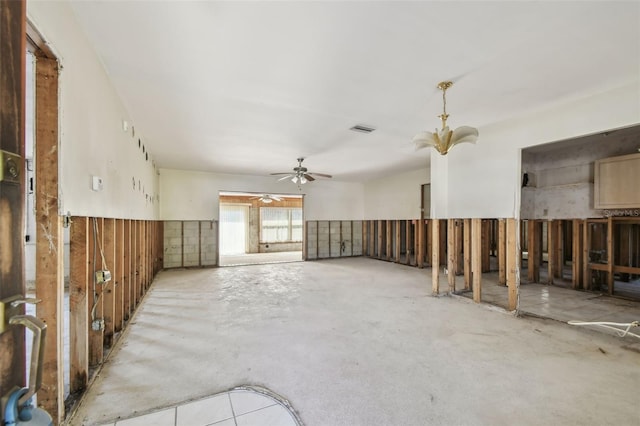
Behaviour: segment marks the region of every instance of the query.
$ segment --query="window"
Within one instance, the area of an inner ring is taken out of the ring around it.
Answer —
[[[260,218],[261,242],[265,243],[284,242],[302,242],[302,230],[303,226],[302,219],[302,208],[260,207]]]

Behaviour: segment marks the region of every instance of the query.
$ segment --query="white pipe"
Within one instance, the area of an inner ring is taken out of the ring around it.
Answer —
[[[631,327],[636,327],[640,326],[640,322],[636,321],[629,323],[603,322],[586,322],[571,320],[567,324],[578,326],[594,325],[602,327],[616,331],[616,334],[620,337],[625,337],[626,335],[630,335],[640,339],[640,335],[629,332]],[[617,328],[619,327],[623,327],[625,329]]]

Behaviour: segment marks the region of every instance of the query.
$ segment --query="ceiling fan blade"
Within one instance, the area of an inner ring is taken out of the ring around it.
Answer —
[[[318,177],[331,178],[332,178],[332,175],[325,174],[321,173],[308,173],[310,174]]]
[[[268,197],[275,201],[282,201],[282,198],[276,196],[270,195],[272,196]]]
[[[292,178],[295,175],[290,174],[286,174],[288,175],[282,177],[278,179],[278,181],[282,181],[283,180]]]
[[[307,181],[313,181],[316,179],[309,174],[306,173],[303,175]]]
[[[270,175],[291,175],[291,172],[280,172],[278,173],[270,173]]]

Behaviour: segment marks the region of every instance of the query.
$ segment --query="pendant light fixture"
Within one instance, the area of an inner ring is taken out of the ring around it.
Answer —
[[[451,131],[447,125],[447,120],[449,116],[446,111],[446,91],[454,84],[450,81],[444,81],[438,84],[438,89],[442,90],[443,102],[443,113],[438,116],[442,122],[442,130],[437,129],[433,132],[424,131],[417,134],[413,139],[416,149],[428,147],[433,147],[442,155],[446,155],[451,148],[457,144],[466,142],[475,143],[478,137],[478,130],[472,127],[464,126],[459,127]]]

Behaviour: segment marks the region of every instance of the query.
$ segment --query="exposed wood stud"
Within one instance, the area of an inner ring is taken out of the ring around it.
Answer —
[[[557,231],[556,221],[551,220],[547,222],[547,284],[553,284],[554,282],[556,263],[555,249],[558,236],[556,233]]]
[[[104,332],[104,328],[94,329],[92,326],[93,321],[103,321],[103,303],[104,299],[103,294],[104,287],[100,284],[95,284],[95,272],[102,268],[102,264],[100,248],[103,244],[103,218],[92,218],[93,231],[91,235],[90,245],[92,245],[91,250],[92,255],[95,261],[92,265],[92,269],[88,270],[90,285],[93,290],[94,297],[91,298],[91,314],[89,325],[89,364],[91,367],[100,365],[103,360],[103,352]]]
[[[463,270],[464,272],[464,290],[471,290],[472,284],[472,269],[471,254],[472,250],[471,245],[471,219],[464,219],[463,230],[463,240],[464,248],[463,246],[464,266]]]
[[[115,260],[115,219],[104,219],[103,243],[102,247],[103,249],[104,261],[101,266],[101,269],[110,271],[112,275],[111,281],[99,285],[103,288],[103,316],[105,329],[104,330],[104,346],[108,348],[112,346],[113,342],[115,309],[115,293],[117,284],[115,280],[117,275]]]
[[[89,219],[85,217],[73,217],[70,228],[70,263],[69,286],[69,342],[70,374],[70,393],[76,393],[84,390],[88,383],[89,368],[88,357],[88,331],[90,326],[89,311],[90,307],[91,289],[88,279],[91,261],[89,255]]]
[[[411,266],[412,262],[412,247],[413,247],[412,243],[411,220],[406,220],[405,233],[405,244],[406,260],[406,264]]]
[[[482,220],[482,255],[482,272],[490,272],[491,239],[491,228],[492,220]]]
[[[395,234],[396,242],[396,260],[395,258],[396,263],[400,263],[400,259],[402,256],[402,236],[401,232],[402,230],[401,221],[397,220],[395,222],[395,230],[396,236]]]
[[[517,226],[518,222],[512,218],[506,220],[506,252],[507,274],[508,298],[508,309],[511,311],[518,309],[519,289],[519,270],[520,266],[519,262],[521,257],[520,255],[520,251],[517,245]]]
[[[565,221],[561,220],[555,221],[556,229],[556,236],[557,236],[555,244],[555,258],[554,277],[562,279],[565,262],[564,253],[564,248],[566,243],[565,238],[564,225]]]
[[[132,282],[131,271],[131,220],[129,219],[124,220],[124,264],[123,295],[124,299],[123,304],[123,320],[128,321],[131,314],[131,286]]]
[[[386,220],[385,231],[386,229],[386,238],[385,236],[386,243],[386,247],[385,260],[390,261],[391,261],[392,257],[392,228],[391,230],[392,224],[391,226],[392,221],[390,220]]]
[[[613,218],[609,215],[607,223],[607,269],[608,267],[607,276],[607,280],[608,294],[613,296],[614,284],[614,255],[613,234],[614,230],[613,225]]]
[[[505,219],[498,219],[498,245],[497,249],[498,261],[498,283],[502,285],[507,285],[506,270],[506,249],[507,251],[506,228],[507,224]]]
[[[472,263],[473,285],[472,283],[473,293],[473,300],[477,303],[481,303],[481,288],[482,266],[482,252],[483,246],[482,242],[483,232],[482,219],[473,218],[472,221],[472,253],[471,255]]]
[[[592,280],[591,273],[589,269],[589,252],[591,245],[591,236],[589,230],[589,225],[588,221],[584,221],[583,232],[583,246],[582,244],[583,252],[582,254],[583,258],[582,266],[583,270],[582,277],[583,275],[583,288],[587,290],[591,290],[592,286],[591,284]]]
[[[455,259],[455,275],[462,275],[464,270],[463,240],[463,231],[462,220],[455,220],[455,254],[454,252]]]
[[[440,220],[439,237],[439,249],[440,251],[439,256],[440,266],[445,266],[446,268],[447,262],[446,252],[447,246],[447,225],[446,220]]]
[[[432,225],[429,219],[423,219],[424,223],[425,235],[425,244],[426,248],[425,255],[425,266],[432,266],[432,250],[433,252]]]
[[[64,328],[63,306],[64,294],[64,238],[61,218],[58,214],[58,196],[59,192],[58,179],[58,62],[54,59],[39,57],[35,65],[35,152],[35,176],[36,264],[36,294],[41,301],[36,307],[37,316],[47,324],[47,343],[44,347],[44,355],[42,377],[42,386],[38,394],[38,403],[50,413],[56,423],[64,418],[63,346]]]
[[[123,330],[123,314],[125,285],[124,280],[125,273],[124,268],[124,220],[120,219],[116,219],[115,254],[115,267],[116,279],[114,288],[115,292],[114,332],[117,333]]]
[[[456,237],[457,237],[455,229],[456,227],[456,219],[448,219],[447,222],[448,229],[447,236],[447,271],[449,290],[450,293],[454,293],[456,290],[455,286],[457,262],[456,259]]]
[[[435,296],[439,294],[439,276],[440,254],[440,219],[431,219],[432,229],[432,292]]]
[[[424,268],[425,246],[425,228],[423,219],[416,220],[417,226],[417,237],[416,239],[417,243],[416,260],[416,264],[418,268]]]

